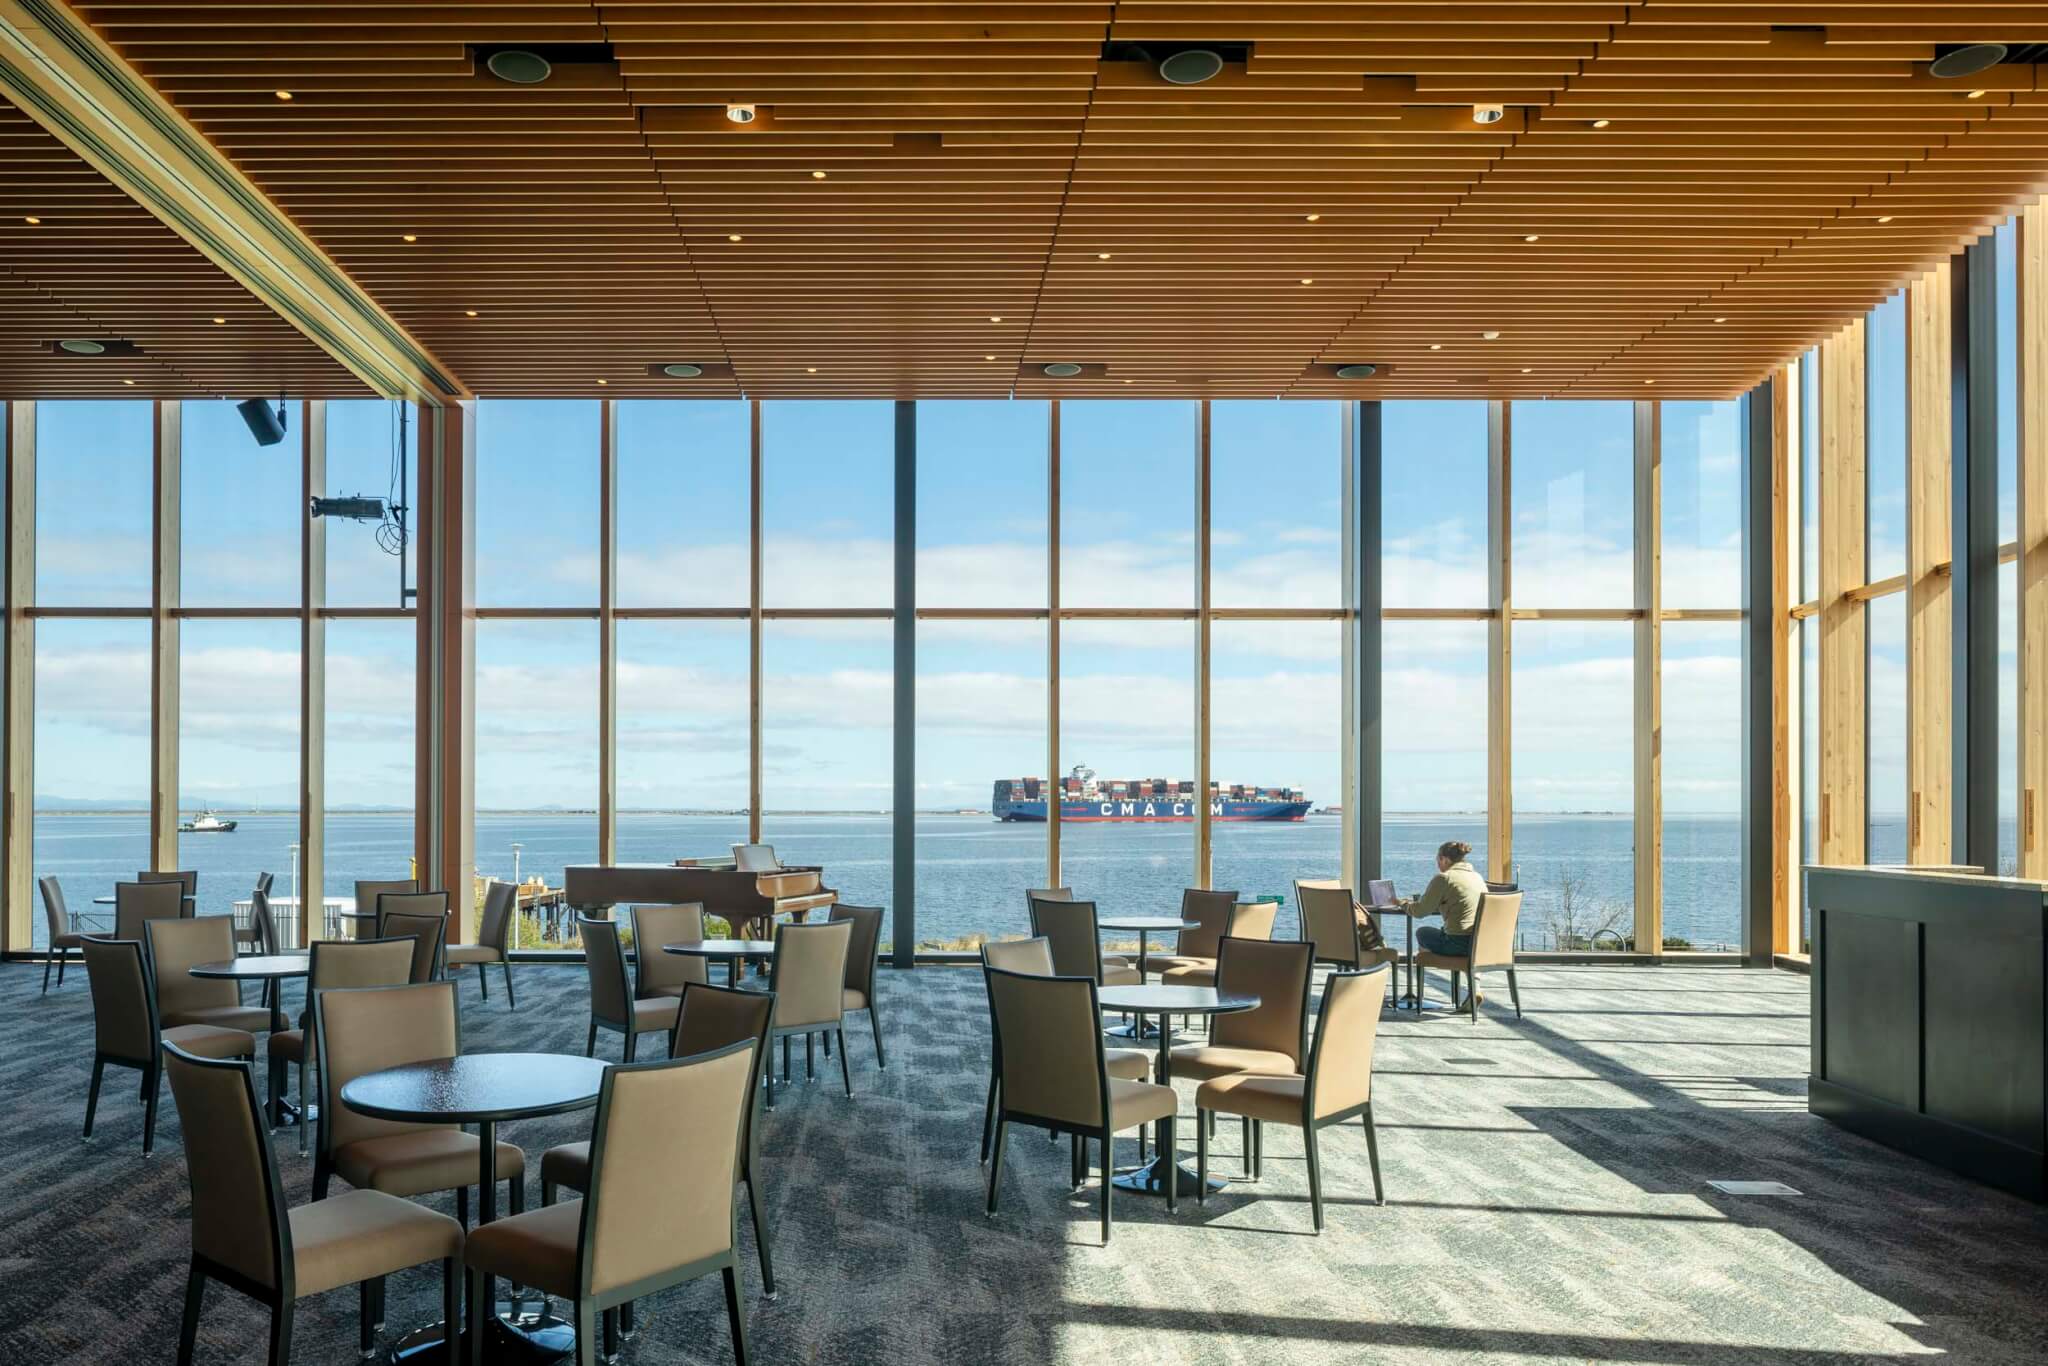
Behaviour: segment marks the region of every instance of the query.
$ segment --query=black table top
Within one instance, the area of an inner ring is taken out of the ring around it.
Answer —
[[[1098,929],[1126,932],[1148,932],[1187,931],[1199,929],[1200,924],[1172,916],[1156,917],[1139,916],[1135,917],[1115,917],[1098,920]]]
[[[340,1099],[351,1109],[372,1117],[398,1121],[456,1123],[505,1120],[554,1114],[595,1106],[606,1064],[594,1059],[555,1053],[483,1053],[403,1065],[356,1077],[343,1086]]]
[[[773,956],[775,949],[774,941],[722,939],[708,939],[662,945],[662,952],[683,956],[694,956],[714,958],[730,957]]]
[[[306,976],[309,970],[310,955],[304,953],[283,953],[271,955],[246,955],[228,960],[192,966],[188,970],[193,977],[213,979],[274,979]]]
[[[1211,987],[1147,985],[1143,986],[1111,986],[1098,989],[1098,1003],[1104,1009],[1137,1013],[1156,1012],[1196,1015],[1211,1015],[1238,1012],[1257,1008],[1261,1003],[1259,996],[1239,993],[1223,994]]]

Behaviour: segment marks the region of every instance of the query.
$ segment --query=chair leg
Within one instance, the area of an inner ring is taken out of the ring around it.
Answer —
[[[160,1071],[158,1065],[153,1065],[144,1071],[144,1083],[145,1123],[143,1139],[143,1155],[147,1157],[153,1155],[153,1142],[160,1088]]]
[[[597,1359],[598,1314],[590,1300],[579,1300],[574,1307],[575,1347],[575,1361],[578,1366],[596,1366]]]
[[[878,1070],[886,1070],[886,1061],[878,1011],[871,996],[868,1010],[877,1058]]]
[[[619,1334],[619,1309],[616,1307],[603,1311],[602,1316],[603,1359],[608,1362],[615,1360],[618,1354]]]
[[[992,1068],[986,1105],[980,1152],[980,1161],[985,1164],[989,1158],[997,1105],[999,1081]]]
[[[508,1009],[516,1010],[516,998],[514,994],[513,979],[511,971],[511,963],[508,958],[503,964],[503,973],[504,985],[508,1003]],[[485,969],[479,968],[480,973]]]
[[[1311,1123],[1303,1128],[1307,1170],[1311,1201],[1313,1226],[1316,1233],[1320,1234],[1324,1225],[1324,1217],[1320,1167],[1315,1125]]]
[[[631,1064],[635,1059],[638,1031],[629,1026],[625,1032],[623,1050],[623,1059],[625,1063]]]
[[[57,951],[52,949],[46,956],[45,963],[45,968],[42,978],[42,993],[46,994],[49,988],[52,959]]]
[[[634,1301],[628,1301],[618,1307],[617,1314],[618,1333],[621,1339],[630,1341],[637,1334],[637,1321]]]
[[[1196,1192],[1198,1204],[1205,1204],[1208,1180],[1208,1141],[1211,1127],[1206,1121],[1205,1111],[1198,1109],[1196,1115],[1197,1161],[1198,1180]]]
[[[1254,1160],[1252,1119],[1248,1116],[1241,1116],[1241,1127],[1244,1179],[1248,1181],[1255,1181],[1257,1177]]]
[[[1521,1019],[1522,1011],[1519,1002],[1519,993],[1515,967],[1511,963],[1506,969],[1512,1004],[1517,1018]]]
[[[488,987],[486,965],[479,963],[477,967],[481,998],[484,1002],[488,1002]]]
[[[1150,1161],[1149,1141],[1147,1127],[1140,1125],[1138,1137],[1139,1145],[1139,1161],[1141,1166]]]
[[[104,1074],[105,1062],[103,1057],[96,1055],[93,1065],[83,1129],[82,1138],[89,1139],[92,1133],[98,1099]]]
[[[815,1081],[815,1047],[816,1035],[812,1033],[806,1033],[804,1037],[806,1042],[806,1069],[807,1081]]]
[[[1476,972],[1468,975],[1468,999],[1467,1004],[1471,1022],[1476,1025],[1478,1018],[1478,1009],[1480,998],[1480,993],[1477,986],[1477,977]]]
[[[385,1282],[380,1277],[371,1296],[371,1325],[374,1330],[381,1330],[385,1324],[387,1296]]]
[[[748,1356],[744,1310],[740,1299],[735,1268],[729,1264],[723,1270],[723,1279],[730,1327],[737,1366],[745,1366]]]
[[[851,1098],[853,1094],[850,1077],[850,1071],[842,1028],[834,1031],[838,1037],[838,1052],[842,1070],[842,1077],[847,1097]]]
[[[1375,1203],[1384,1206],[1385,1200],[1381,1176],[1380,1161],[1376,1130],[1372,1109],[1369,1102],[1363,1114],[1363,1120],[1367,1143],[1369,1163],[1373,1180]]]
[[[312,1185],[312,1194],[315,1201],[327,1198],[332,1175],[331,1169],[327,1164],[324,1153],[316,1150],[314,1157],[314,1169]]]
[[[1082,1148],[1082,1136],[1077,1132],[1071,1135],[1070,1172],[1070,1186],[1077,1191],[1084,1183]]]
[[[269,1339],[269,1366],[289,1366],[290,1361],[294,1306],[288,1302],[272,1306]]]
[[[458,1339],[462,1313],[461,1278],[461,1265],[458,1258],[442,1259],[443,1291],[443,1320],[450,1348],[442,1359],[450,1366],[454,1366],[453,1346]]]
[[[523,1172],[521,1176],[507,1178],[509,1210],[515,1216],[524,1212],[525,1194]]]
[[[469,1366],[482,1366],[483,1352],[484,1325],[488,1312],[486,1301],[486,1283],[489,1278],[467,1268],[464,1273],[466,1297],[468,1301],[467,1320],[469,1329],[462,1339],[464,1355]],[[451,1339],[455,1324],[449,1324]]]
[[[1251,1146],[1252,1168],[1255,1179],[1262,1179],[1263,1159],[1263,1121],[1254,1119],[1251,1128],[1252,1148]]]
[[[791,1037],[786,1034],[782,1037],[783,1069],[783,1081],[786,1087],[791,1081],[791,1064],[792,1048]]]
[[[1112,1199],[1114,1184],[1111,1174],[1113,1167],[1112,1155],[1113,1133],[1106,1128],[1101,1135],[1104,1157],[1104,1179],[1101,1183],[1101,1194],[1100,1219],[1102,1244],[1106,1247],[1110,1239],[1112,1220]]]
[[[469,1227],[469,1210],[468,1187],[457,1187],[455,1193],[456,1215],[457,1222],[461,1225],[466,1233]]]
[[[196,1335],[202,1308],[206,1278],[195,1264],[189,1269],[183,1311],[177,1360],[177,1366],[192,1366],[196,1344]]]
[[[383,1277],[376,1277],[359,1282],[359,1346],[361,1355],[366,1359],[373,1355],[375,1346],[375,1315],[376,1293],[382,1286]]]
[[[306,1088],[306,1066],[302,1060],[297,1066],[297,1090],[299,1117],[297,1128],[297,1149],[300,1156],[305,1156],[307,1152],[307,1130],[311,1127],[310,1112],[307,1107]]]
[[[1167,1209],[1170,1214],[1177,1212],[1178,1186],[1178,1165],[1175,1144],[1175,1118],[1171,1114],[1159,1122],[1161,1130],[1158,1142],[1166,1172],[1166,1187]]]
[[[773,1299],[776,1294],[769,1237],[758,1182],[750,1171],[746,1177],[752,1219],[762,1275],[764,1293]]]
[[[832,1056],[833,1044],[833,1036],[828,1032],[821,1034],[822,1044],[825,1057],[829,1060]]]
[[[997,1212],[999,1182],[1007,1132],[1007,1118],[999,1116],[996,1124],[992,1157],[989,1167],[989,1175],[985,1213],[992,1219]]]
[[[594,1057],[598,1028],[597,1022],[593,1016],[589,1029],[585,1057]]]

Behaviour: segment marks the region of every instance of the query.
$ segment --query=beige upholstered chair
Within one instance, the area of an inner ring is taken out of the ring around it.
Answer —
[[[1226,938],[1222,941],[1215,987],[1221,992],[1254,995],[1261,1001],[1256,1009],[1212,1017],[1208,1042],[1173,1048],[1173,1076],[1196,1081],[1243,1072],[1271,1075],[1295,1075],[1302,1071],[1313,968],[1310,945],[1301,942]],[[1245,1125],[1246,1153],[1252,1152],[1249,1120]]]
[[[996,1216],[1007,1129],[1014,1121],[1074,1138],[1073,1176],[1076,1187],[1085,1180],[1085,1141],[1096,1139],[1102,1153],[1101,1236],[1106,1245],[1111,1232],[1113,1176],[1112,1143],[1115,1132],[1154,1123],[1161,1153],[1172,1153],[1176,1094],[1170,1086],[1112,1078],[1107,1071],[1096,982],[1082,976],[1045,977],[985,968],[1002,1080],[987,1197],[987,1215]],[[1176,1164],[1166,1163],[1168,1211],[1177,1209]]]
[[[143,942],[144,922],[149,920],[182,918],[191,913],[180,884],[174,882],[153,881],[115,884],[115,939]]]
[[[649,1032],[668,1033],[674,1026],[679,998],[664,995],[637,1000],[632,993],[617,923],[612,920],[578,916],[577,923],[583,945],[590,990],[591,1020],[585,1055],[594,1058],[599,1029],[623,1034],[623,1060],[634,1061],[638,1036]]]
[[[91,1138],[104,1069],[109,1065],[139,1070],[142,1074],[141,1095],[144,1106],[143,1154],[152,1155],[164,1042],[174,1043],[189,1052],[211,1057],[254,1058],[256,1043],[252,1034],[244,1030],[197,1024],[162,1029],[141,943],[86,936],[80,947],[86,966],[94,1011],[95,1053],[82,1137]]]
[[[1350,969],[1365,969],[1399,960],[1399,952],[1390,945],[1368,950],[1361,944],[1354,909],[1356,902],[1351,889],[1335,881],[1296,881],[1297,904],[1300,910],[1302,939],[1312,944],[1315,962]]]
[[[665,953],[663,945],[704,940],[704,916],[700,902],[676,905],[638,906],[631,910],[634,945],[633,995],[636,1000],[680,997],[688,984],[708,982],[707,959]]]
[[[747,1185],[765,1293],[773,1298],[776,1294],[770,1245],[757,1178],[758,1154],[755,1123],[759,1107],[760,1073],[767,1056],[766,1043],[775,1000],[771,992],[741,990],[691,982],[684,987],[675,1031],[670,1037],[670,1058],[683,1058],[714,1052],[741,1041],[756,1043],[750,1091],[755,1101],[747,1106],[743,1122],[740,1177]],[[543,1206],[555,1203],[557,1189],[587,1190],[590,1143],[582,1142],[551,1147],[543,1156],[541,1168]],[[631,1325],[631,1305],[621,1311],[627,1328]]]
[[[377,938],[412,936],[415,940],[411,981],[416,983],[434,980],[442,976],[442,958],[450,917],[450,898],[447,892],[404,893],[384,892],[377,899]]]
[[[231,980],[197,978],[188,972],[192,966],[229,960],[235,956],[232,917],[226,916],[146,920],[144,941],[160,1017],[165,1026],[201,1024],[252,1032],[270,1029],[269,1010],[242,1004],[239,984]]]
[[[340,1091],[357,1076],[407,1064],[451,1058],[461,1054],[456,985],[444,980],[398,986],[323,990],[313,994],[314,1036],[321,1099],[313,1177],[314,1200],[325,1200],[332,1178],[338,1175],[351,1186],[406,1197],[455,1190],[458,1222],[468,1224],[468,1192],[479,1176],[479,1140],[458,1125],[396,1122],[364,1116],[341,1103]],[[499,1141],[493,1150],[494,1175],[509,1183],[509,1206],[515,1213],[524,1208],[524,1154],[517,1146]]]
[[[274,885],[274,875],[266,870],[258,873],[252,889],[251,907],[247,925],[237,925],[236,940],[238,951],[246,950],[258,953],[273,953],[278,950],[274,922],[266,924],[258,919],[257,896],[264,899],[264,916],[269,916],[268,899]]]
[[[481,1323],[493,1301],[492,1278],[499,1275],[573,1302],[579,1363],[595,1362],[598,1319],[602,1314],[607,1358],[616,1351],[617,1307],[651,1293],[716,1271],[722,1274],[736,1361],[746,1362],[744,1314],[737,1284],[735,1183],[742,1165],[742,1137],[758,1045],[746,1041],[715,1052],[661,1062],[611,1067],[604,1073],[590,1149],[587,1197],[499,1220],[474,1230],[465,1247],[465,1262],[477,1275],[469,1284],[470,1320]],[[483,1334],[473,1334],[466,1341],[471,1366],[483,1362]]]
[[[1053,967],[1049,942],[1042,937],[1022,940],[987,942],[982,949],[985,989],[988,968],[1034,976],[1053,976]],[[1151,1080],[1154,1053],[1145,1049],[1104,1048],[1105,1063],[1110,1077],[1127,1080]],[[1001,1051],[995,1040],[995,1022],[991,997],[991,1072],[981,1143],[980,1162],[989,1160],[1001,1080]]]
[[[853,1096],[843,1037],[844,987],[854,924],[846,919],[817,924],[787,924],[778,931],[769,987],[777,996],[769,1038],[782,1040],[784,1085],[790,1082],[791,1037],[802,1034],[806,1045],[807,1075],[814,1075],[813,1041],[820,1033],[836,1037],[847,1096]]]
[[[1255,1171],[1262,1153],[1262,1124],[1272,1122],[1303,1128],[1314,1228],[1319,1233],[1324,1225],[1318,1131],[1357,1116],[1363,1119],[1376,1203],[1385,1203],[1371,1098],[1373,1055],[1381,1003],[1390,983],[1391,968],[1383,965],[1372,970],[1335,972],[1326,979],[1316,1032],[1305,1076],[1269,1076],[1241,1072],[1203,1082],[1197,1091],[1198,1201],[1206,1198],[1209,1128],[1216,1112],[1242,1115],[1250,1124],[1249,1166]]]
[[[196,915],[197,870],[172,870],[160,871],[142,870],[137,873],[136,880],[141,883],[175,883],[180,887],[183,904],[181,914],[188,917]]]
[[[1102,954],[1095,902],[1070,899],[1035,899],[1030,903],[1033,936],[1048,939],[1057,975],[1087,977],[1102,985],[1140,985],[1142,980],[1133,966],[1120,957]]]
[[[1031,912],[1031,903],[1038,900],[1055,901],[1070,901],[1074,899],[1072,889],[1065,887],[1026,889],[1027,912]]]
[[[886,1061],[876,998],[876,979],[880,935],[884,912],[881,907],[855,906],[841,903],[834,906],[829,915],[829,922],[849,921],[854,926],[847,956],[843,995],[843,1012],[865,1011],[869,1014],[878,1067],[886,1069]]]
[[[355,927],[354,932],[359,937],[376,937],[375,922],[379,909],[379,898],[385,893],[413,894],[422,890],[418,879],[398,880],[358,880],[354,882],[355,902],[355,918],[348,923]]]
[[[441,1265],[444,1321],[457,1324],[463,1232],[457,1221],[403,1199],[373,1191],[353,1191],[288,1210],[247,1064],[203,1058],[169,1045],[165,1062],[181,1124],[191,1191],[191,1252],[177,1362],[192,1366],[206,1285],[217,1280],[270,1307],[268,1362],[275,1366],[289,1363],[295,1301],[352,1284],[361,1285],[360,1352],[366,1358],[374,1354],[376,1316],[386,1275],[438,1261]]]
[[[509,1009],[516,1009],[509,953],[509,939],[517,898],[517,888],[512,884],[492,879],[487,883],[478,936],[476,943],[444,945],[443,960],[448,968],[471,964],[477,965],[480,990],[484,999],[488,1000],[487,964],[501,964]]]
[[[1269,942],[1279,909],[1278,902],[1240,903],[1233,900],[1224,918],[1226,937]],[[1162,973],[1162,985],[1215,987],[1217,978],[1216,959],[1212,956],[1207,958],[1194,957],[1178,959]]]
[[[1164,973],[1180,967],[1196,967],[1213,973],[1218,943],[1230,933],[1238,896],[1235,891],[1188,888],[1184,890],[1180,914],[1183,921],[1194,922],[1198,928],[1179,932],[1172,953],[1151,955],[1149,964]]]
[[[73,926],[61,887],[56,876],[44,876],[37,881],[46,917],[48,944],[41,990],[46,994],[50,984],[50,967],[53,960],[58,970],[58,986],[62,985],[64,971],[72,950],[81,948],[83,937]]]
[[[290,1064],[296,1066],[298,1106],[302,1117],[308,1113],[306,1079],[309,1063],[317,1067],[317,1048],[308,1037],[314,1023],[310,1004],[312,995],[324,990],[403,985],[410,981],[415,943],[411,936],[376,940],[325,940],[312,943],[307,981],[308,1007],[297,1028],[271,1035],[266,1046],[271,1065]],[[298,1151],[303,1155],[307,1150],[307,1123],[301,1122],[298,1127]]]
[[[1482,996],[1478,989],[1478,972],[1491,969],[1504,969],[1508,978],[1512,1003],[1518,1020],[1521,1016],[1515,966],[1515,939],[1523,893],[1502,893],[1490,891],[1481,897],[1468,955],[1459,956],[1420,951],[1414,956],[1418,969],[1437,968],[1449,971],[1452,1007],[1466,1009],[1475,1025]],[[1460,1002],[1460,982],[1462,976],[1470,976],[1468,998]]]

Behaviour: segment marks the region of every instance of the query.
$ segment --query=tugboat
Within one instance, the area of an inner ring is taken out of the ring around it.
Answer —
[[[180,833],[227,833],[236,830],[237,823],[234,819],[222,820],[210,811],[205,811],[193,819],[180,822],[178,829]]]

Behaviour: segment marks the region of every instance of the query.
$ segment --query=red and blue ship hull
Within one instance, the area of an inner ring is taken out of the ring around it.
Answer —
[[[1197,803],[1191,798],[1144,797],[1088,800],[1068,799],[1061,802],[1061,823],[1114,822],[1192,822],[1197,814]],[[1310,809],[1310,801],[1211,799],[1210,812],[1212,821],[1302,821]],[[1044,822],[1047,818],[1046,800],[997,798],[993,814],[1003,822]]]

